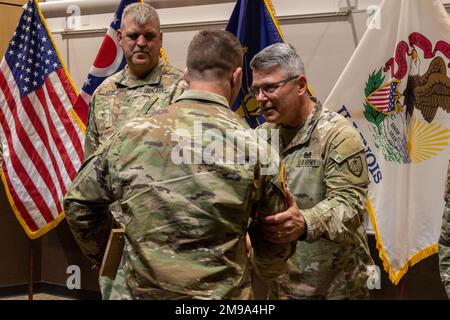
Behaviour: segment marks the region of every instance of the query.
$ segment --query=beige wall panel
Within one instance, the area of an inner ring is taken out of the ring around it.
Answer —
[[[21,6],[28,2],[27,0],[2,0],[0,4],[0,59],[3,57],[10,40],[17,26],[20,17],[23,11]],[[44,2],[41,0],[37,1],[40,2]]]
[[[12,6],[8,5],[0,4],[0,31],[1,29],[0,36],[0,57],[3,57],[8,45],[17,26],[18,22],[23,10],[20,6]]]
[[[22,5],[24,4],[28,1],[26,0],[3,0],[0,2],[9,4]]]

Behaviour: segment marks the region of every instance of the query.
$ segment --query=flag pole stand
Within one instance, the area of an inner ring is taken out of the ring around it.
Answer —
[[[28,300],[33,300],[33,288],[34,280],[33,276],[34,262],[34,240],[30,239],[29,240],[29,267],[28,286]]]

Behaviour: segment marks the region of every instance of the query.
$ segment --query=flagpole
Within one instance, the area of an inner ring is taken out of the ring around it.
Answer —
[[[29,268],[28,287],[28,300],[33,300],[33,285],[34,281],[33,277],[34,257],[34,240],[30,239],[29,240]]]

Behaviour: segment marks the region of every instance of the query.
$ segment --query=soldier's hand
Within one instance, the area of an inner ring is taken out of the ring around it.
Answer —
[[[298,240],[306,231],[305,222],[304,218],[297,206],[295,200],[288,189],[287,196],[288,204],[289,206],[287,210],[271,216],[264,217],[262,226],[264,231],[264,237],[271,242],[280,244],[282,243],[286,243]]]

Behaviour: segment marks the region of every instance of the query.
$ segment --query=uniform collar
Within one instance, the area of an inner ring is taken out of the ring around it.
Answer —
[[[175,101],[176,102],[183,100],[200,100],[208,102],[213,102],[221,105],[229,109],[230,109],[230,105],[225,97],[211,92],[198,90],[187,90],[182,93]]]
[[[307,143],[311,138],[312,133],[317,124],[318,121],[323,108],[321,103],[314,97],[310,98],[315,102],[315,106],[313,108],[306,121],[302,125],[298,127],[298,131],[292,139],[288,145],[283,148],[282,153],[293,147]],[[267,128],[280,129],[282,128],[281,124],[268,124]]]
[[[298,132],[286,148],[287,149],[295,146],[300,145],[307,143],[310,139],[313,131],[319,119],[322,109],[322,105],[317,99],[313,97],[312,100],[316,103],[304,124],[300,127]]]
[[[145,79],[137,79],[133,77],[129,74],[129,70],[128,66],[125,66],[124,71],[121,76],[116,83],[117,87],[124,87],[131,88],[138,87],[146,85],[156,85],[160,83],[162,70],[166,64],[164,60],[160,58],[158,64],[156,65]]]

